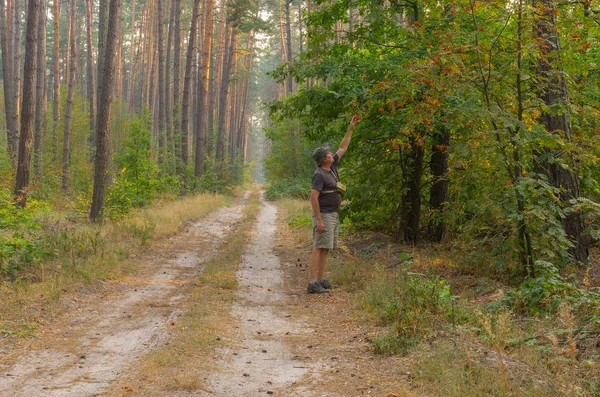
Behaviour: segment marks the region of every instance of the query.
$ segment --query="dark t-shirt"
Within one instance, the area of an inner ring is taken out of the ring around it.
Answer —
[[[317,190],[321,192],[334,191],[330,193],[320,193],[318,199],[321,213],[329,213],[338,211],[341,204],[342,198],[341,194],[336,191],[336,184],[337,168],[339,156],[336,154],[333,155],[334,162],[331,166],[331,172],[319,167],[315,170],[312,181],[312,189]]]

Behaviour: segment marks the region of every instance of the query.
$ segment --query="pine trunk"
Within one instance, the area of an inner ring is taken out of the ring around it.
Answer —
[[[109,0],[99,0],[98,29],[98,47],[97,80],[97,86],[96,90],[97,100],[97,105],[96,107],[99,111],[100,105],[100,98],[102,94],[102,90],[105,85],[103,82],[103,61],[105,57],[106,40],[107,32],[107,24]]]
[[[174,45],[173,56],[173,100],[172,113],[173,127],[176,132],[173,137],[173,143],[175,144],[177,138],[179,138],[181,133],[179,128],[180,124],[180,113],[181,67],[181,0],[173,0],[173,9],[174,19],[173,23],[174,37],[173,41]],[[177,153],[181,153],[183,149],[180,147]],[[180,142],[176,143],[179,147]]]
[[[86,9],[86,13],[85,17],[86,23],[87,58],[86,66],[87,80],[87,93],[89,106],[90,122],[90,143],[95,145],[94,133],[96,126],[96,121],[95,117],[96,109],[96,100],[94,72],[93,55],[92,18],[93,0],[85,0]]]
[[[34,145],[34,176],[38,181],[41,176],[42,154],[42,142],[45,130],[46,89],[45,91],[46,81],[45,75],[46,65],[46,29],[47,9],[44,1],[40,6],[38,20],[38,38],[36,62],[37,71],[36,74],[36,111]]]
[[[166,157],[165,121],[166,123],[165,92],[165,64],[163,40],[163,13],[162,4],[163,0],[157,0],[157,20],[158,24],[157,31],[158,59],[158,126],[159,148],[159,163],[163,164]]]
[[[192,77],[192,65],[194,61],[194,56],[196,45],[196,41],[198,26],[199,10],[200,0],[195,0],[193,8],[189,39],[187,48],[185,70],[181,114],[181,124],[180,128],[181,134],[181,157],[183,164],[187,166],[189,159],[189,116],[190,100]]]
[[[226,43],[224,49],[224,61],[221,76],[219,98],[219,107],[217,140],[216,157],[216,162],[223,162],[225,155],[225,145],[227,141],[226,119],[227,115],[227,101],[229,89],[231,65],[233,60],[233,43],[235,42],[236,30],[236,26],[229,28],[225,25],[226,35]]]
[[[13,98],[12,102],[15,106],[14,113],[11,115],[13,119],[13,124],[15,128],[12,138],[13,141],[12,146],[18,150],[18,145],[20,140],[19,133],[20,129],[21,95],[21,64],[20,60],[21,48],[21,25],[20,0],[12,0],[13,12],[12,16],[13,20],[12,41],[12,75],[13,79],[12,86],[12,90]]]
[[[172,118],[171,85],[171,67],[172,63],[171,56],[171,50],[173,42],[174,9],[173,4],[173,0],[171,0],[169,10],[169,21],[167,33],[167,39],[165,57],[165,129],[165,133],[167,145],[167,153],[170,149],[173,142],[172,135]]]
[[[69,14],[69,35],[70,39],[68,44],[70,48],[71,57],[70,62],[70,70],[67,91],[67,96],[64,121],[63,149],[62,164],[62,178],[61,187],[64,191],[68,190],[69,184],[70,141],[71,131],[71,116],[73,105],[74,84],[76,76],[76,46],[75,29],[76,7],[76,0],[71,0],[71,10]]]
[[[291,68],[292,60],[292,46],[291,29],[290,8],[291,0],[285,0],[285,22],[286,44],[286,61],[288,65],[288,69]],[[287,95],[290,95],[293,91],[293,81],[291,72],[288,72],[286,80],[286,87]]]
[[[60,0],[54,0],[53,5],[53,26],[54,30],[53,39],[54,40],[53,47],[53,144],[54,146],[53,155],[55,161],[58,156],[58,134],[59,112],[60,82],[60,69],[59,65],[60,55],[60,8],[59,4]]]
[[[90,219],[94,222],[100,222],[102,219],[102,212],[104,207],[106,174],[108,170],[109,158],[109,148],[110,142],[109,133],[110,111],[114,80],[114,69],[115,65],[116,49],[118,38],[118,28],[120,0],[110,0],[105,52],[102,62],[102,81],[105,89],[100,92],[100,99],[98,108],[96,153],[93,196],[90,211]]]
[[[205,147],[205,143],[207,132],[207,115],[211,110],[207,108],[208,85],[209,77],[208,72],[211,66],[212,39],[213,33],[213,14],[214,0],[206,0],[203,7],[202,46],[202,53],[200,58],[198,83],[197,86],[198,105],[196,124],[197,133],[196,136],[196,147],[195,170],[194,174],[196,178],[200,178],[203,173],[203,166]]]
[[[27,200],[27,188],[29,184],[31,154],[34,122],[35,102],[36,58],[37,37],[38,31],[37,25],[41,0],[28,0],[28,7],[26,33],[25,60],[23,79],[22,111],[21,117],[19,151],[15,190],[16,201],[19,206],[25,207]]]
[[[11,116],[15,111],[15,107],[13,102],[14,96],[12,91],[13,89],[12,70],[10,45],[9,41],[10,37],[10,33],[8,27],[7,20],[10,15],[9,11],[5,4],[4,0],[0,0],[0,42],[2,54],[3,83],[4,93],[4,100],[7,130],[7,148],[14,165],[17,158],[17,149],[14,143],[13,135],[17,129],[14,124],[14,120]]]

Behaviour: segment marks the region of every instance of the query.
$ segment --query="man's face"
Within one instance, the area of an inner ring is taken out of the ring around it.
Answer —
[[[333,164],[334,160],[333,158],[333,154],[332,152],[328,152],[322,164],[325,165],[329,165]]]

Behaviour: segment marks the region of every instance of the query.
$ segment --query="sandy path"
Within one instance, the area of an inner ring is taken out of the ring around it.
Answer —
[[[320,368],[319,362],[307,363],[291,352],[289,341],[299,334],[312,332],[305,325],[297,323],[286,311],[286,307],[289,303],[289,296],[284,289],[284,276],[279,259],[273,252],[275,239],[277,208],[261,199],[263,205],[257,219],[252,241],[248,246],[237,274],[239,286],[239,301],[231,308],[232,312],[239,320],[239,330],[235,340],[237,345],[233,348],[220,349],[222,371],[214,375],[211,387],[211,395],[222,396],[255,396],[264,395],[309,396],[319,395],[297,385],[299,380]]]
[[[79,306],[66,321],[71,322],[64,333],[50,345],[33,350],[20,357],[13,366],[0,375],[0,396],[6,397],[37,396],[59,397],[74,396],[80,397],[102,395],[104,389],[140,357],[169,336],[169,328],[178,314],[175,305],[181,297],[177,287],[193,281],[202,270],[202,264],[233,229],[241,214],[245,199],[233,205],[214,212],[191,225],[186,232],[172,238],[170,252],[158,252],[156,259],[147,264],[140,277],[121,281],[106,298],[97,296],[97,302]]]

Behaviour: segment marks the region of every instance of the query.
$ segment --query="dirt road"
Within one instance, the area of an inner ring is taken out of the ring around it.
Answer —
[[[236,274],[237,290],[233,304],[220,308],[233,318],[231,331],[204,356],[192,359],[188,365],[200,367],[197,363],[210,361],[210,368],[194,375],[203,380],[180,387],[166,387],[158,382],[147,382],[140,370],[144,357],[159,349],[169,349],[174,336],[175,324],[185,308],[186,295],[203,274],[204,264],[217,253],[225,240],[236,233],[248,195],[228,207],[222,208],[187,226],[183,232],[151,250],[136,277],[110,282],[87,293],[83,291],[65,300],[69,310],[38,339],[0,354],[0,397],[39,396],[47,397],[126,396],[337,396],[388,395],[389,386],[398,380],[390,360],[384,361],[372,353],[366,332],[351,320],[348,295],[341,290],[324,296],[308,296],[305,291],[306,262],[310,251],[304,241],[299,244],[287,232],[276,207],[260,198],[260,209]],[[143,387],[128,387],[134,377]]]

